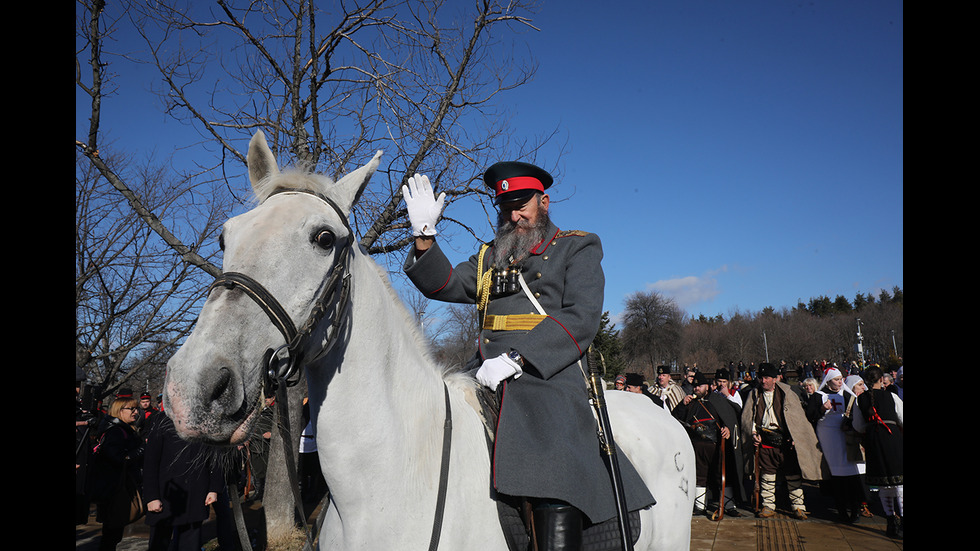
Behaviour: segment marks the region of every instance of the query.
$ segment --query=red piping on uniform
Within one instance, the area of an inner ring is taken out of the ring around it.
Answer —
[[[543,253],[545,249],[547,249],[548,244],[556,238],[560,230],[557,230],[555,234],[549,239],[545,239],[540,242],[533,248],[529,251],[533,254],[539,254]],[[545,244],[545,248],[540,251],[537,249],[543,244]]]
[[[561,328],[565,330],[568,335],[575,345],[580,355],[581,355],[581,351],[580,347],[577,342],[577,341],[568,329],[556,319],[549,315],[548,318],[556,322]]]
[[[439,292],[445,288],[448,284],[450,279],[451,279],[453,271],[453,270],[452,266],[450,269],[450,273],[443,285],[438,288],[432,292],[433,294]]]

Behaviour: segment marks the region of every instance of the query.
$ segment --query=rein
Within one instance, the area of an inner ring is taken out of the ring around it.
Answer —
[[[351,290],[350,258],[354,240],[354,234],[345,214],[333,200],[312,191],[287,190],[279,188],[269,195],[303,193],[321,199],[338,214],[348,232],[347,242],[342,245],[336,262],[327,281],[316,298],[311,314],[302,327],[298,328],[278,300],[256,280],[240,272],[226,272],[219,275],[207,290],[206,297],[218,286],[228,289],[240,289],[262,309],[285,339],[285,344],[277,349],[268,349],[265,354],[268,365],[265,375],[265,383],[268,389],[275,392],[279,416],[284,422],[279,423],[290,486],[307,537],[303,550],[311,550],[324,520],[328,495],[322,499],[315,530],[309,528],[300,495],[288,418],[287,387],[295,386],[299,382],[303,367],[320,358],[330,350],[338,340],[341,328],[347,319]],[[444,517],[451,449],[452,415],[448,388],[444,382],[445,410],[440,476],[433,529],[428,550],[434,551],[438,548]],[[303,355],[314,330],[331,310],[334,316],[323,345],[311,358],[305,359]],[[233,507],[244,548],[249,548],[240,506]],[[284,349],[286,353],[285,359],[279,355]]]

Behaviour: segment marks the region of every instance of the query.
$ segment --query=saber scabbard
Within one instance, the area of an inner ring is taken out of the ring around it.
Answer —
[[[719,506],[717,511],[713,515],[713,520],[721,521],[724,517],[725,505],[726,473],[725,448],[726,446],[725,440],[723,437],[720,441],[720,459],[721,479],[719,501]]]
[[[609,470],[613,488],[623,549],[627,551],[633,551],[632,540],[627,507],[616,447],[605,401],[604,392],[605,385],[602,379],[602,370],[595,356],[597,352],[590,346],[586,355],[588,370],[588,378],[590,398],[598,419],[597,431],[602,452],[606,456],[607,466]]]

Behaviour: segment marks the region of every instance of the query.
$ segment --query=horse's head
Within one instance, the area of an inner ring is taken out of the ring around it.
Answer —
[[[261,131],[251,139],[247,160],[251,183],[259,204],[253,210],[227,221],[222,230],[223,275],[212,285],[194,331],[169,362],[164,403],[182,437],[223,444],[244,442],[263,404],[270,358],[285,356],[292,359],[308,356],[324,345],[322,327],[344,307],[334,290],[343,285],[343,263],[357,245],[347,220],[351,208],[379,164],[380,152],[367,164],[333,184],[328,178],[299,170],[280,171]]]

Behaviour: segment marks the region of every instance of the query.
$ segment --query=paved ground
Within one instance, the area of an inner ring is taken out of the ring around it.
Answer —
[[[719,522],[712,521],[703,516],[693,516],[691,522],[692,535],[690,551],[730,551],[747,550],[770,551],[891,551],[904,549],[904,541],[889,539],[885,534],[886,522],[876,501],[872,498],[871,509],[876,515],[871,519],[862,518],[857,524],[848,525],[835,522],[836,514],[815,486],[806,486],[806,504],[812,515],[807,521],[799,521],[783,514],[771,519],[756,519],[749,510],[741,509],[742,516],[738,518],[727,516]],[[76,526],[76,551],[96,551],[100,537],[100,526],[92,516],[86,526]],[[123,542],[117,547],[117,551],[146,551],[148,528],[140,521],[128,527]],[[214,520],[205,524],[206,538],[214,538]],[[246,512],[254,519],[260,512],[258,503]],[[213,540],[206,549],[213,551],[219,550]]]

